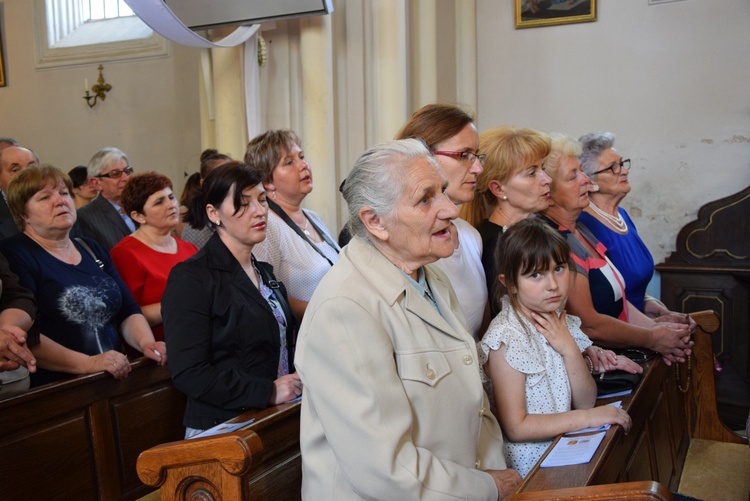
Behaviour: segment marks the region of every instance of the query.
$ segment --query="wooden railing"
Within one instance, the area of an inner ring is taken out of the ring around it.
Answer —
[[[158,446],[143,452],[138,460],[138,473],[145,484],[161,489],[161,500],[174,500],[197,499],[204,500],[294,500],[300,498],[301,480],[301,461],[299,445],[299,422],[300,402],[272,407],[261,411],[250,411],[229,422],[242,422],[253,419],[252,423],[237,431],[213,437],[191,439]]]
[[[709,438],[740,443],[740,438],[718,422],[713,384],[713,361],[709,334],[718,326],[714,312],[703,312],[694,316],[700,327],[694,335],[695,344],[689,372],[687,364],[669,367],[658,357],[645,364],[643,377],[633,393],[623,399],[623,408],[630,413],[634,425],[627,436],[619,426],[611,426],[591,462],[587,464],[550,468],[535,467],[509,501],[522,501],[560,499],[596,500],[611,499],[671,500],[670,490],[676,490],[684,464],[690,438]],[[262,411],[247,413],[234,420],[239,422],[255,417],[255,422],[236,432],[221,436],[165,444],[144,452],[138,462],[138,471],[145,484],[161,488],[161,501],[201,499],[295,500],[300,498],[299,404],[287,404]]]
[[[0,480],[0,499],[14,500],[69,499],[134,500],[154,490],[139,481],[136,470],[136,461],[140,452],[161,443],[178,439],[185,434],[181,423],[184,411],[185,399],[172,385],[167,369],[145,359],[134,361],[129,378],[119,381],[104,373],[80,377],[43,386],[13,398],[0,401],[0,456],[3,465]]]
[[[645,364],[642,380],[631,395],[623,399],[623,407],[631,416],[633,423],[629,434],[625,435],[619,426],[611,427],[591,461],[587,464],[545,468],[539,466],[545,454],[524,480],[518,491],[523,493],[593,485],[612,484],[610,495],[615,495],[621,483],[639,481],[656,481],[673,491],[677,490],[691,438],[701,438],[733,443],[743,443],[743,439],[725,427],[718,417],[713,376],[714,369],[710,333],[718,329],[718,318],[713,311],[691,314],[699,325],[692,337],[695,343],[689,364],[679,364],[669,367],[658,357]],[[511,500],[533,499],[513,496]]]

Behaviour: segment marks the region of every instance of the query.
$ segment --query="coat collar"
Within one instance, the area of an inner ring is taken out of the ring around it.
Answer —
[[[268,310],[272,312],[268,304],[259,291],[253,284],[237,260],[222,241],[217,233],[214,233],[204,247],[204,251],[206,255],[208,266],[216,270],[229,273],[231,277],[232,284],[242,291],[247,296]]]
[[[459,307],[454,294],[451,293],[451,285],[444,273],[432,264],[425,265],[425,278],[440,309],[440,313],[433,308],[429,301],[420,294],[414,286],[410,284],[403,273],[370,243],[356,237],[342,250],[342,255],[351,262],[352,266],[360,272],[371,286],[391,305],[400,301],[406,309],[419,317],[433,327],[465,342],[462,332],[468,332],[465,326],[452,310]]]
[[[128,234],[132,233],[131,232],[121,215],[113,205],[105,198],[100,194],[88,205],[92,205],[92,209],[97,209],[115,225],[118,226]]]

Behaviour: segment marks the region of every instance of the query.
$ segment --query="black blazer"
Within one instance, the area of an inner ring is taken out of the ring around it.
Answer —
[[[13,218],[4,196],[0,193],[0,239],[3,239],[19,233],[19,229],[16,224]]]
[[[207,429],[234,417],[249,409],[266,408],[273,389],[273,382],[277,377],[280,352],[280,330],[272,310],[216,233],[199,253],[172,269],[161,303],[166,342],[169,356],[169,370],[175,386],[188,397],[184,419],[185,426],[197,429]],[[286,336],[290,371],[293,371],[293,360],[298,321],[284,300],[283,303],[288,325]],[[265,262],[256,262],[256,266],[271,275],[272,267]],[[282,284],[280,288],[286,301],[286,291]]]
[[[77,211],[77,224],[81,235],[95,240],[109,251],[124,237],[131,234],[130,230],[122,217],[109,201],[99,194],[92,202]]]

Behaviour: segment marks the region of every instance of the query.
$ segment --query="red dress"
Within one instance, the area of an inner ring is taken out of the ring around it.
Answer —
[[[156,251],[133,236],[127,236],[111,249],[110,254],[114,265],[136,301],[141,307],[155,303],[160,303],[164,292],[169,274],[174,265],[185,260],[198,252],[197,247],[191,243],[187,242],[175,237],[177,244],[177,252],[173,254],[164,253]],[[164,328],[161,324],[152,328],[154,336],[157,341],[164,341]],[[139,357],[143,355],[127,345],[126,349],[130,357]]]

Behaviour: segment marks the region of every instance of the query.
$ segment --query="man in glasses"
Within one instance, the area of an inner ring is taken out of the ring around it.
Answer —
[[[100,190],[100,194],[90,203],[78,211],[78,225],[82,235],[93,239],[109,250],[123,238],[135,231],[135,225],[128,215],[123,213],[120,203],[121,194],[133,170],[129,165],[127,156],[117,148],[107,147],[97,152],[91,159],[87,167],[92,186],[96,189]]]

